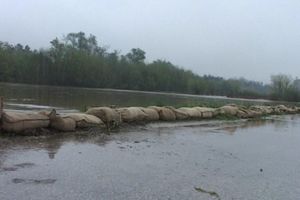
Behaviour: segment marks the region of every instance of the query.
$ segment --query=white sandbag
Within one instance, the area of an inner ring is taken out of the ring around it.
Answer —
[[[101,119],[93,115],[82,113],[69,113],[65,115],[64,116],[72,118],[76,123],[76,127],[81,128],[85,128],[99,126],[103,126],[104,124]]]
[[[120,113],[122,121],[127,122],[133,122],[144,121],[146,119],[147,115],[138,107],[128,107],[126,108],[120,108],[116,109],[118,113],[119,112]]]
[[[108,107],[92,107],[94,108],[89,108],[85,113],[93,115],[99,118],[105,123],[108,125],[112,125],[116,126],[120,125],[121,121],[121,117],[120,114],[113,109]]]
[[[147,108],[140,107],[141,110],[146,114],[145,121],[158,121],[159,119],[159,115],[157,111],[155,109]]]
[[[2,117],[3,117],[2,122],[2,127],[5,131],[10,132],[14,132],[16,133],[24,131],[29,129],[44,128],[49,126],[50,120],[49,122],[49,117],[42,115],[38,113],[28,112],[20,112],[4,111]]]
[[[159,119],[163,121],[172,121],[176,120],[176,116],[174,112],[170,109],[165,107],[152,106],[148,107],[157,111],[159,115]]]

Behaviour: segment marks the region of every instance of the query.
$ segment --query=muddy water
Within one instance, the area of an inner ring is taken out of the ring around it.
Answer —
[[[0,140],[0,200],[16,200],[65,199],[69,200],[92,199],[199,199],[253,199],[294,200],[300,197],[300,116],[280,116],[258,121],[210,121],[174,123],[157,123],[144,126],[126,127],[110,135],[106,135],[96,130],[87,132],[34,137],[14,137],[2,136]]]
[[[110,105],[125,106],[138,106],[161,105],[186,106],[197,105],[213,105],[218,106],[226,104],[226,103],[253,104],[253,100],[232,99],[224,97],[193,95],[167,93],[134,91],[122,90],[98,89],[86,88],[63,87],[43,86],[36,85],[14,84],[0,83],[0,96],[3,96],[5,100],[5,108],[9,109],[28,110],[40,110],[54,108],[58,110],[66,112],[71,111],[71,112],[78,111],[85,111],[87,107],[94,106],[106,106]],[[265,100],[255,100],[255,104],[271,103]]]

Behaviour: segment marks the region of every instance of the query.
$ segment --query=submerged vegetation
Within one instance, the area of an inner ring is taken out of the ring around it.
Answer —
[[[24,46],[20,44],[14,45],[0,41],[0,81],[7,82],[50,85],[88,87],[110,88],[138,90],[176,92],[193,94],[218,95],[233,97],[256,98],[271,98],[280,100],[299,101],[299,80],[293,80],[289,78],[287,83],[284,75],[281,75],[272,77],[272,85],[266,85],[262,83],[243,79],[225,79],[220,77],[208,76],[199,76],[188,70],[183,69],[165,60],[156,60],[149,63],[145,62],[146,56],[146,52],[138,48],[133,48],[129,53],[122,55],[118,50],[110,51],[106,48],[98,44],[96,37],[92,35],[87,36],[82,32],[77,33],[70,33],[62,39],[56,38],[50,42],[51,46],[46,49],[32,50],[28,45]]]

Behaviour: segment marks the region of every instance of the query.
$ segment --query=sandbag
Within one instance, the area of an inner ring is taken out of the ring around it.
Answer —
[[[176,107],[171,106],[167,106],[165,107],[173,111],[176,117],[176,120],[185,120],[189,118],[189,117],[188,113],[179,109],[174,108]]]
[[[128,107],[126,108],[120,108],[116,109],[118,113],[119,112],[120,113],[122,121],[127,122],[131,122],[144,121],[146,119],[147,115],[138,107]]]
[[[293,110],[292,110],[284,105],[277,105],[273,107],[273,110],[274,114],[280,114],[293,113]]]
[[[202,118],[212,118],[217,115],[217,113],[216,109],[212,108],[204,107],[195,107],[192,109],[194,109],[198,110],[201,114]]]
[[[76,121],[70,117],[58,115],[54,109],[49,115],[50,121],[50,127],[59,131],[69,132],[70,131],[75,131],[76,125]]]
[[[253,115],[249,112],[247,112],[243,110],[238,110],[236,116],[240,118],[246,118],[253,117],[250,115]]]
[[[194,119],[198,119],[202,118],[201,111],[200,113],[197,109],[193,108],[181,107],[183,108],[176,109],[187,114],[188,116],[188,118]]]
[[[64,116],[72,118],[76,123],[76,127],[81,128],[85,128],[98,126],[102,126],[104,125],[103,121],[99,118],[93,115],[82,113],[69,113]]]
[[[144,119],[146,121],[158,121],[159,119],[159,115],[157,111],[155,109],[147,108],[140,107],[140,108],[146,115]]]
[[[121,117],[119,113],[115,110],[111,108],[107,107],[96,107],[92,108],[89,108],[85,113],[93,115],[99,118],[108,126],[116,126],[120,125],[121,121]]]
[[[2,117],[3,117],[2,122],[2,127],[5,131],[9,132],[13,132],[17,133],[22,132],[29,129],[43,128],[48,127],[50,122],[49,117],[45,116],[38,113],[28,112],[20,112],[4,111]]]
[[[235,105],[227,105],[223,106],[219,108],[218,109],[219,113],[222,114],[234,116],[236,116],[238,111],[239,111],[239,108]]]
[[[271,106],[261,106],[257,105],[255,106],[251,106],[249,109],[252,111],[260,112],[262,115],[267,115],[268,113],[268,115],[273,113],[273,110]]]
[[[275,105],[275,109],[278,114],[285,114],[283,113],[293,114],[297,113],[297,109],[290,108],[284,105],[277,105],[276,107]]]
[[[69,132],[70,131],[75,131],[76,126],[76,122],[72,118],[68,117],[57,116],[55,119],[51,119],[50,126],[50,127],[59,131]]]
[[[163,121],[172,121],[176,120],[176,116],[174,112],[170,109],[165,107],[152,106],[148,107],[157,111],[159,115],[159,119]]]
[[[297,106],[293,107],[293,109],[294,109],[296,113],[300,113],[300,107],[295,107]]]
[[[240,117],[241,118],[251,118],[258,117],[263,115],[263,112],[258,110],[254,110],[243,108],[239,108],[239,109],[236,116]],[[245,114],[240,114],[243,113]]]

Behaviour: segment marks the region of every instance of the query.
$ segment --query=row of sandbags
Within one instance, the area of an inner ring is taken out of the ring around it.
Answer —
[[[98,117],[105,123],[109,125],[119,124],[122,122],[128,122],[126,123],[135,122],[139,122],[160,121],[158,120],[164,121],[185,120],[190,119],[213,118],[217,113],[217,109],[200,107],[188,108],[179,108],[177,109],[173,107],[169,106],[165,107],[151,106],[146,108],[142,107],[133,107],[117,108],[115,109],[107,107],[97,107],[88,109],[86,113],[89,114],[94,115]]]
[[[55,110],[50,111],[44,111],[35,113],[31,112],[4,111],[2,115],[2,129],[8,132],[12,132],[17,133],[22,132],[26,130],[41,128],[51,128],[60,131],[75,131],[76,128],[83,128],[95,126],[102,126],[105,124],[99,118],[89,114],[79,113],[57,114]]]
[[[119,126],[123,122],[129,123],[134,122],[166,121],[185,120],[196,120],[213,118],[220,115],[231,116],[242,118],[247,118],[258,117],[263,115],[280,114],[289,114],[300,113],[300,107],[295,107],[291,108],[283,105],[273,106],[252,106],[248,108],[230,104],[219,108],[197,107],[190,107],[175,108],[170,106],[160,107],[156,106],[144,107],[127,107],[121,108],[99,107],[90,108],[84,113],[57,114],[55,110],[35,113],[4,111],[2,115],[2,129],[8,132],[21,132],[28,129],[45,128],[49,127],[61,131],[73,131],[77,128],[85,128],[95,126],[102,127],[106,126],[107,128]]]
[[[242,106],[238,106],[234,104],[229,104],[219,108],[199,107],[189,107],[175,108],[171,106],[160,107],[156,106],[151,106],[146,108],[142,107],[128,107],[120,108],[100,107],[96,107],[88,109],[86,113],[92,115],[96,116],[102,120],[108,127],[113,126],[118,126],[120,123],[125,122],[127,123],[134,122],[166,121],[185,120],[193,120],[206,119],[213,118],[217,116],[224,116],[242,118],[248,118],[259,117],[264,115],[281,114],[293,114],[300,113],[300,108],[296,107],[290,108],[283,105],[273,106],[252,106],[248,108]]]

